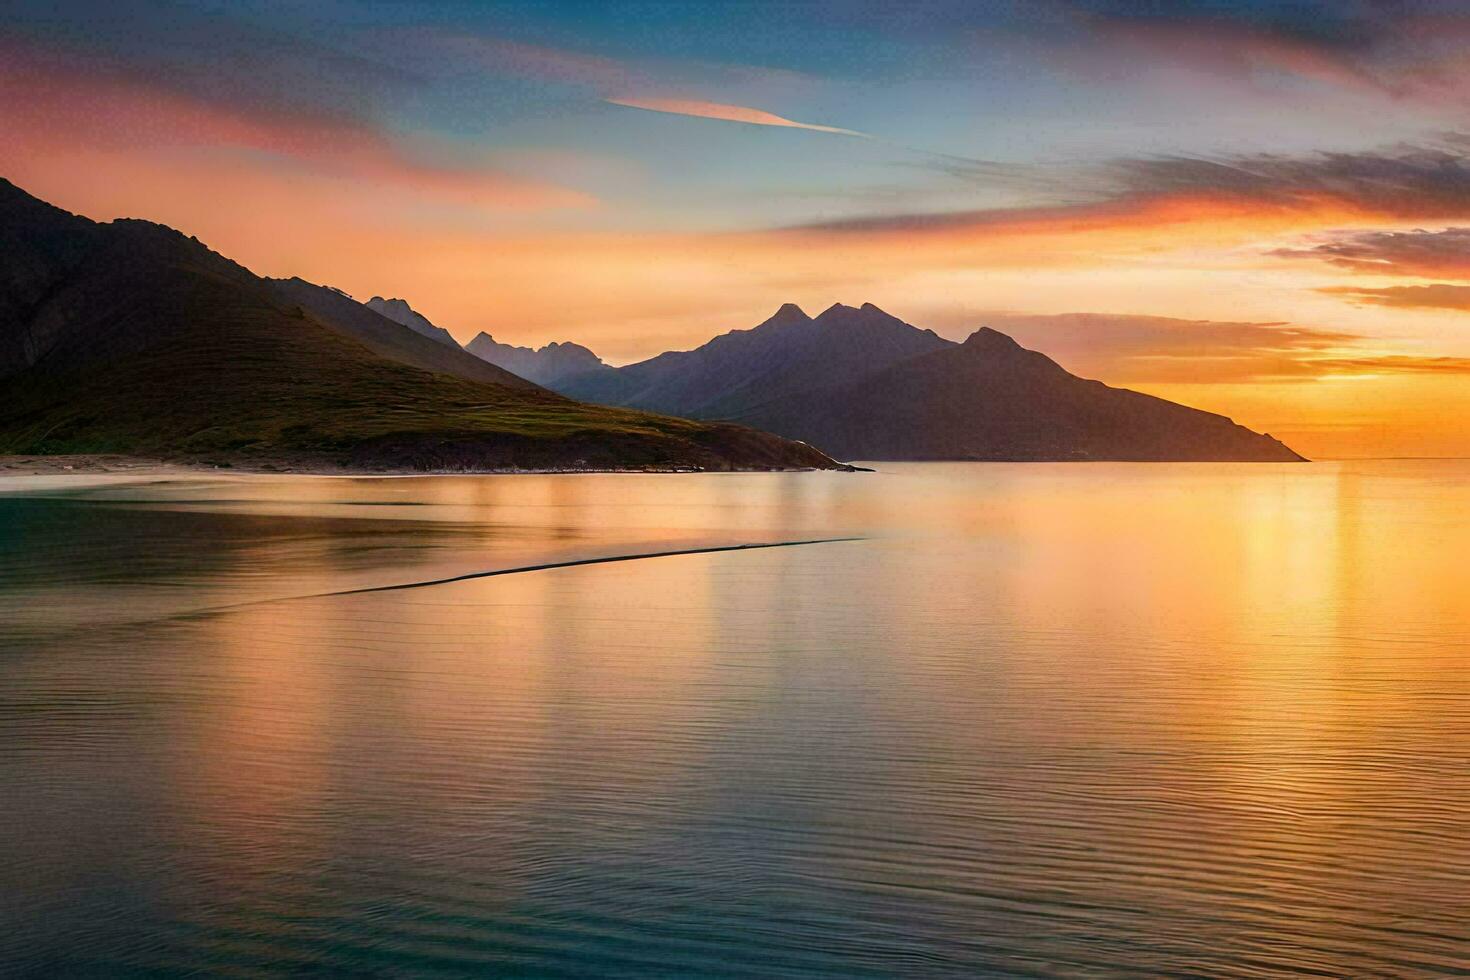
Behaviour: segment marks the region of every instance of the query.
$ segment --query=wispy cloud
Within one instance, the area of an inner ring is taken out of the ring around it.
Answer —
[[[1336,376],[1402,374],[1431,375],[1461,375],[1470,374],[1470,358],[1450,356],[1383,355],[1370,357],[1327,358],[1308,363],[1312,370],[1319,376]]]
[[[645,98],[623,96],[603,100],[611,104],[662,113],[774,127],[793,128],[840,135],[868,138],[868,134],[844,128],[795,121],[758,109],[736,105],[685,99],[661,98]]]
[[[433,51],[448,64],[456,63],[506,77],[523,78],[566,85],[604,103],[654,112],[771,127],[788,128],[866,138],[868,134],[844,128],[789,119],[769,111],[742,105],[687,97],[682,93],[780,82],[783,87],[803,80],[794,72],[737,65],[611,58],[569,49],[520,42],[504,38],[423,30],[406,35],[410,40]]]
[[[1101,51],[1088,44],[1082,57],[1149,64],[1169,63],[1258,86],[1279,88],[1283,80],[1385,97],[1397,101],[1448,104],[1460,101],[1470,87],[1470,65],[1462,55],[1470,32],[1470,17],[1418,0],[1399,0],[1393,3],[1301,5],[1255,4],[1162,6],[1146,13],[1104,11],[1084,13],[1077,18],[1089,42],[1102,42]]]
[[[1270,253],[1278,257],[1316,259],[1350,271],[1375,274],[1470,280],[1470,227],[1455,226],[1436,231],[1418,229],[1407,231],[1340,232],[1330,235],[1326,241],[1301,247],[1277,249]]]
[[[1183,6],[1167,13],[1100,15],[1084,19],[1092,35],[1126,52],[1147,52],[1154,58],[1183,63],[1200,70],[1240,77],[1258,76],[1265,70],[1325,83],[1375,89],[1383,84],[1371,69],[1374,33],[1364,22],[1325,15],[1312,22],[1289,24],[1278,19],[1256,17],[1248,6],[1227,13],[1192,11]]]
[[[1470,311],[1470,286],[1437,283],[1428,285],[1399,286],[1379,288],[1341,287],[1321,287],[1317,291],[1325,294],[1339,296],[1354,302],[1385,307]]]
[[[1030,226],[1069,227],[1075,230],[1145,224],[1211,223],[1223,218],[1270,217],[1282,226],[1320,227],[1332,218],[1339,224],[1356,220],[1455,220],[1470,217],[1470,149],[1461,137],[1450,137],[1433,146],[1407,145],[1354,153],[1264,154],[1211,157],[1166,156],[1130,158],[1068,168],[1039,168],[1028,178],[1009,167],[975,169],[971,178],[982,184],[995,180],[1010,186],[1026,179],[1036,194],[1057,199],[1058,203],[1029,207],[870,215],[804,225],[801,229],[842,233],[979,231]],[[941,168],[953,175],[954,164],[946,161]]]

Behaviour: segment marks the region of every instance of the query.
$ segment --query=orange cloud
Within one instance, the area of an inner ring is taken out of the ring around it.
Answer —
[[[1453,220],[1470,216],[1470,141],[1449,137],[1436,147],[1400,146],[1380,151],[1294,155],[1262,154],[1215,158],[1170,156],[1116,160],[1063,172],[1038,172],[1025,176],[1033,193],[1063,199],[1066,203],[1033,207],[868,215],[809,224],[792,230],[848,236],[896,235],[946,237],[954,241],[1002,232],[1069,232],[1192,226],[1202,240],[1220,241],[1229,233],[1249,228],[1258,234],[1297,232],[1355,223],[1379,227],[1408,220]]]
[[[1441,309],[1463,311],[1470,311],[1470,286],[1438,283],[1437,284],[1378,288],[1340,287],[1321,287],[1316,291],[1324,294],[1341,296],[1351,301],[1378,306],[1404,308]]]
[[[1350,357],[1321,359],[1310,363],[1317,376],[1342,376],[1398,374],[1465,375],[1470,373],[1470,358],[1450,356],[1381,355],[1369,357]]]
[[[718,234],[617,233],[464,222],[461,211],[526,212],[592,203],[574,190],[484,167],[430,147],[405,145],[358,116],[241,102],[207,103],[183,87],[166,88],[76,62],[58,69],[0,53],[0,172],[58,204],[102,218],[126,214],[166,221],[266,275],[299,275],[361,294],[405,295],[465,338],[482,328],[518,341],[580,340],[618,361],[697,343],[726,330],[751,324],[788,299],[819,308],[849,295],[897,309],[912,296],[1048,311],[1075,302],[1096,309],[1163,309],[1194,317],[1310,320],[1289,309],[1239,308],[1245,276],[1209,278],[1246,244],[1257,268],[1260,240],[1289,233],[1470,216],[1470,174],[1459,151],[1400,151],[1356,155],[1127,161],[1094,171],[1090,182],[1035,187],[1049,206],[979,210],[956,214],[880,215],[811,227]],[[1336,378],[1380,378],[1337,386],[1360,391],[1395,385],[1406,400],[1462,382],[1466,361],[1371,350],[1329,331],[1198,321],[1168,328],[1172,341],[1135,334],[1135,347],[1092,369],[1080,357],[1063,363],[1110,381],[1194,382],[1188,401],[1219,409],[1281,436],[1269,406],[1233,392],[1239,411],[1215,391],[1258,386],[1305,406]],[[609,62],[561,59],[555,52],[512,48],[490,53],[519,73],[573,78],[609,93],[649,90]],[[615,99],[631,108],[779,127],[845,133],[741,106],[673,99]],[[1331,408],[1303,408],[1298,419],[1319,422],[1350,402],[1340,393]],[[1326,304],[1298,282],[1289,293]],[[1321,444],[1301,439],[1299,449],[1318,456]]]
[[[926,321],[926,325],[958,324],[963,333],[982,323],[1012,335],[1023,344],[1045,352],[1072,371],[1118,383],[1161,382],[1223,383],[1268,378],[1317,376],[1331,371],[1313,366],[1352,352],[1362,337],[1350,333],[1297,326],[1281,322],[1244,322],[1189,319],[1136,314],[1073,313],[1048,315],[965,312]]]
[[[735,105],[683,99],[625,97],[604,99],[611,104],[656,112],[774,127],[794,128],[826,133],[867,138],[868,134],[836,127],[798,122],[757,109]]]

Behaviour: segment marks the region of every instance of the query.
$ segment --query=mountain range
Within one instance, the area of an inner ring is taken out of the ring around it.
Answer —
[[[534,389],[534,383],[464,351],[452,338],[446,343],[435,334],[425,332],[384,316],[339,290],[293,278],[265,280],[278,298],[288,306],[301,308],[332,328],[351,337],[382,357],[425,370],[452,375],[468,380],[499,384],[522,389]]]
[[[835,466],[830,458],[884,460],[1301,460],[1281,442],[1211,413],[1072,375],[1045,356],[985,327],[958,344],[873,307],[834,305],[814,318],[789,303],[753,329],[729,331],[692,350],[668,352],[635,364],[613,368],[580,344],[513,347],[481,332],[466,348],[400,298],[357,301],[343,291],[297,279],[264,279],[174,229],[133,218],[99,223],[56,209],[0,179],[0,452],[296,453],[365,468],[774,468]]]
[[[351,303],[407,328],[415,334],[436,341],[440,346],[466,352],[479,361],[507,371],[522,379],[545,386],[576,376],[612,369],[587,347],[568,342],[552,342],[540,348],[523,347],[497,342],[491,334],[483,331],[462,347],[449,331],[435,324],[403,299],[374,296],[363,304],[357,304],[344,292],[294,279],[277,281],[297,301],[305,303],[325,313],[327,307],[340,307],[332,312],[356,322],[363,320],[361,314],[345,309],[344,302]],[[433,359],[438,367],[454,364],[453,374],[468,371],[461,356]],[[358,337],[364,340],[379,331],[366,331]]]
[[[1299,461],[1303,458],[1271,436],[1254,432],[1222,416],[1071,375],[1050,359],[989,328],[980,328],[961,345],[909,324],[869,304],[856,308],[838,304],[814,318],[788,303],[756,328],[728,332],[693,350],[664,353],[645,361],[547,382],[556,390],[578,399],[704,419],[732,420],[816,445],[842,459],[891,460],[1157,460]]]
[[[571,342],[553,342],[540,348],[521,347],[497,342],[488,332],[481,332],[463,348],[475,356],[536,383],[553,387],[558,383],[575,376],[592,374],[612,370],[599,357],[586,347]]]
[[[46,204],[0,178],[0,453],[110,452],[210,459],[287,459],[368,469],[612,468],[831,468],[838,464],[808,446],[728,423],[709,423],[577,403],[386,317],[334,290],[297,280],[266,280],[172,228],[129,218],[100,224]]]

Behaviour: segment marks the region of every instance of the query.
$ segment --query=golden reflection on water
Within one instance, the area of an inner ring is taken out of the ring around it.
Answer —
[[[745,973],[891,973],[924,963],[946,972],[1260,973],[1434,973],[1470,967],[1470,939],[1459,912],[1470,899],[1470,581],[1470,463],[1390,462],[1277,466],[885,465],[879,473],[377,480],[247,479],[102,489],[55,501],[0,497],[11,510],[0,610],[50,609],[7,619],[0,777],[32,804],[0,818],[5,888],[36,901],[0,908],[0,931],[28,938],[15,962],[140,969],[248,962],[266,969]],[[853,535],[862,541],[581,567],[350,596],[286,598],[669,543],[721,544]],[[92,867],[128,866],[130,890],[76,892]],[[58,610],[87,608],[81,630]]]

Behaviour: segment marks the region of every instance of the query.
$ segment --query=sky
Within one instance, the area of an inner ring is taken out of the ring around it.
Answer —
[[[99,220],[135,215],[175,226],[265,276],[300,276],[359,296],[399,296],[465,342],[483,329],[510,344],[576,341],[621,364],[759,323],[788,301],[814,314],[834,303],[869,303],[956,340],[990,324],[1081,374],[1226,414],[1316,457],[1470,454],[1470,2],[1156,3],[811,0],[807,2],[460,2],[0,0],[0,175],[52,203]]]

